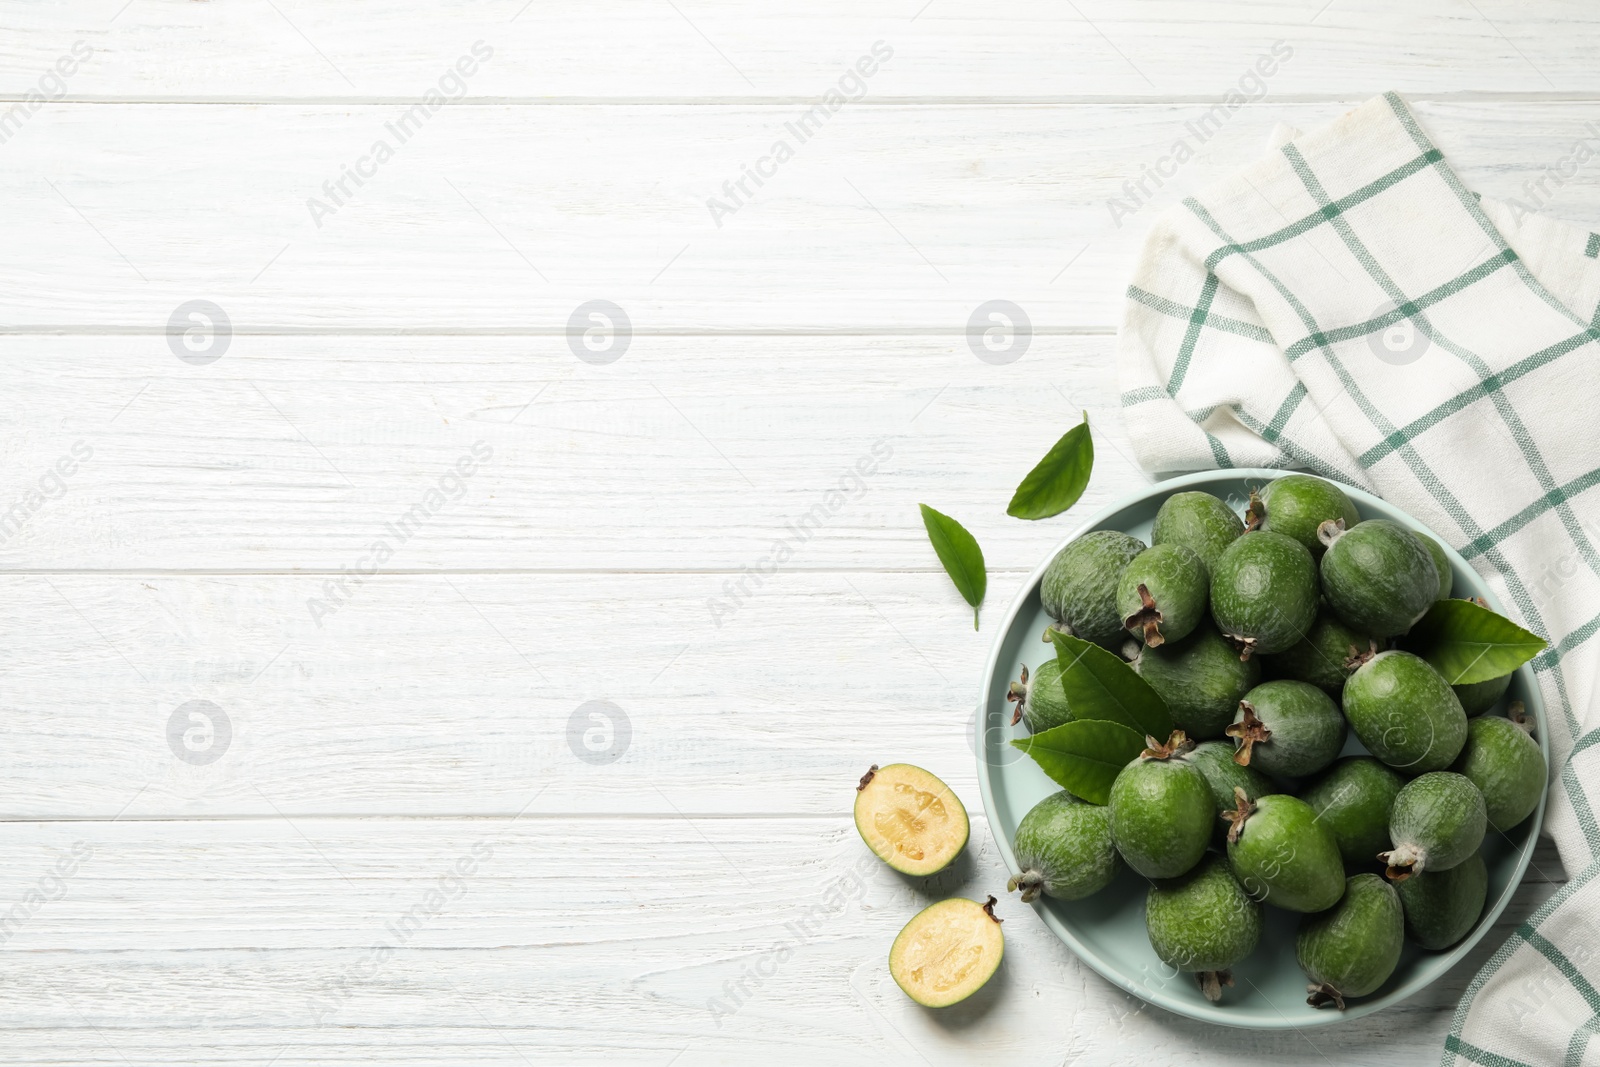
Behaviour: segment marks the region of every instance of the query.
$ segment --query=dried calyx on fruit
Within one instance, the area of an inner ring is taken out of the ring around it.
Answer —
[[[1241,719],[1226,728],[1226,735],[1233,738],[1239,743],[1233,760],[1241,766],[1249,766],[1253,754],[1254,744],[1271,740],[1272,732],[1256,715],[1254,706],[1247,700],[1241,700],[1239,706]]]
[[[1021,900],[1031,903],[1042,894],[1059,900],[1075,900],[1092,894],[1107,885],[1122,867],[1111,837],[1108,808],[1079,800],[1064,789],[1038,802],[1020,821],[1013,842],[1020,871],[1008,881],[1008,891],[1021,891]]]
[[[1006,699],[1015,705],[1011,723],[1024,722],[1030,732],[1036,734],[1071,720],[1073,716],[1061,681],[1060,664],[1056,659],[1049,659],[1040,665],[1031,675],[1026,665],[1022,666],[1019,680],[1011,681]]]
[[[1482,793],[1468,778],[1453,772],[1429,772],[1407,783],[1396,796],[1390,820],[1390,837],[1395,847],[1377,856],[1385,864],[1388,878],[1396,882],[1428,870],[1445,871],[1468,859],[1481,846],[1487,827],[1487,811]]]

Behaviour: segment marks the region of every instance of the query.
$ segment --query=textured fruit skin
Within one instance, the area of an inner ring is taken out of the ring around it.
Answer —
[[[1117,583],[1125,566],[1146,547],[1140,540],[1118,531],[1100,530],[1084,534],[1061,550],[1047,568],[1041,580],[1040,594],[1043,607],[1053,619],[1066,625],[1076,637],[1111,647],[1119,645],[1126,635],[1116,605]]]
[[[1510,685],[1513,675],[1508,674],[1497,678],[1489,679],[1481,682],[1452,686],[1466,714],[1470,717],[1482,714],[1493,708],[1506,693]]]
[[[1291,911],[1310,912],[1325,910],[1338,901],[1345,885],[1342,859],[1331,832],[1320,824],[1310,806],[1297,798],[1279,793],[1262,797],[1242,827],[1237,839],[1227,844],[1228,859],[1236,877],[1253,898]]]
[[[1252,744],[1249,765],[1267,774],[1282,777],[1299,777],[1317,773],[1332,763],[1344,745],[1348,729],[1346,719],[1331,697],[1321,689],[1309,683],[1290,680],[1265,682],[1246,694],[1243,701],[1252,707],[1254,714],[1271,733],[1269,739]],[[1234,722],[1241,723],[1245,715],[1242,707]]]
[[[1105,807],[1087,804],[1063,790],[1041,800],[1020,820],[1013,843],[1022,876],[1035,871],[1042,879],[1040,887],[1045,895],[1062,900],[1075,900],[1089,895],[1108,885],[1122,865],[1112,841],[1108,811]],[[1025,900],[1033,899],[1024,883]]]
[[[1389,520],[1376,519],[1363,522],[1346,530],[1328,549],[1321,559],[1322,592],[1333,611],[1349,626],[1380,638],[1406,633],[1438,598],[1439,575],[1430,551],[1411,531]]]
[[[1209,585],[1207,568],[1199,556],[1184,546],[1169,544],[1148,548],[1130,561],[1118,581],[1117,608],[1126,629],[1142,642],[1146,639],[1145,627],[1128,621],[1141,612],[1144,602],[1137,589],[1143,584],[1161,615],[1157,629],[1161,639],[1156,644],[1179,641],[1190,634],[1207,614]]]
[[[1346,665],[1353,653],[1365,653],[1371,649],[1372,638],[1349,627],[1328,611],[1320,611],[1304,639],[1282,652],[1263,657],[1263,673],[1270,678],[1285,678],[1311,683],[1335,696],[1340,693],[1346,680],[1355,668]]]
[[[1296,943],[1297,960],[1311,982],[1330,987],[1343,997],[1360,997],[1374,992],[1391,976],[1398,962],[1404,939],[1403,911],[1395,890],[1377,875],[1364,873],[1349,877],[1338,905],[1320,915],[1309,915],[1303,919]]]
[[[1395,847],[1389,854],[1391,864],[1412,856],[1416,857],[1412,873],[1448,870],[1477,853],[1488,827],[1483,795],[1470,780],[1454,772],[1432,772],[1408,782],[1398,794],[1391,814],[1390,835]]]
[[[857,790],[854,808],[854,821],[859,834],[870,849],[892,869],[914,876],[928,876],[945,869],[964,849],[970,835],[970,825],[964,805],[943,781],[920,767],[908,764],[893,764],[873,769],[871,780]],[[951,832],[949,853],[937,852],[923,856],[912,855],[899,845],[905,838],[894,831],[904,828],[892,822],[886,827],[879,827],[875,816],[878,791],[887,789],[906,793],[912,807],[919,810],[918,818],[949,825]]]
[[[977,902],[963,898],[952,898],[934,903],[917,914],[902,929],[891,946],[889,964],[891,976],[911,1000],[928,1007],[945,1007],[965,999],[981,988],[999,967],[1004,951],[1004,939],[1000,924],[984,913],[984,907]],[[967,963],[960,986],[943,991],[927,988],[915,980],[915,973],[928,965],[934,966],[958,956]],[[962,943],[967,952],[952,952],[948,936],[952,932],[970,934]]]
[[[1375,757],[1409,775],[1445,769],[1455,761],[1467,737],[1467,719],[1458,699],[1445,679],[1427,662],[1407,652],[1392,650],[1379,653],[1351,675],[1342,693],[1344,712],[1359,739]]]
[[[1359,514],[1343,490],[1334,483],[1310,475],[1292,474],[1273,480],[1258,493],[1266,512],[1259,529],[1285,535],[1296,539],[1315,556],[1320,557],[1325,549],[1316,535],[1322,521],[1343,520],[1347,529],[1360,521]]]
[[[1317,814],[1320,822],[1331,831],[1347,869],[1369,870],[1378,864],[1377,854],[1390,849],[1389,823],[1395,799],[1406,780],[1397,772],[1370,756],[1351,756],[1340,760],[1302,792],[1301,797]]]
[[[1476,852],[1465,861],[1446,871],[1426,871],[1398,883],[1395,887],[1403,908],[1407,934],[1424,949],[1439,950],[1455,944],[1475,926],[1482,912],[1487,892],[1487,868],[1480,852]]]
[[[1213,855],[1205,858],[1197,867],[1182,877],[1155,882],[1145,898],[1147,931],[1152,948],[1164,964],[1188,972],[1224,970],[1250,954],[1258,944],[1262,926],[1262,906],[1248,897],[1222,858]]]
[[[1054,657],[1042,663],[1029,677],[1023,688],[1025,694],[1021,702],[1022,719],[1030,733],[1037,734],[1073,719],[1061,681],[1060,664]]]
[[[1201,859],[1212,836],[1215,807],[1209,786],[1200,771],[1184,757],[1148,760],[1141,757],[1129,763],[1119,774],[1111,788],[1108,804],[1112,836],[1119,853],[1133,870],[1148,878],[1170,878],[1186,873]]]
[[[1290,648],[1305,636],[1314,620],[1317,609],[1316,566],[1308,550],[1296,540],[1279,534],[1254,530],[1239,537],[1218,558],[1212,573],[1212,614],[1219,629],[1229,637],[1254,640],[1253,653],[1270,654]]]
[[[1537,742],[1523,729],[1508,719],[1497,716],[1485,716],[1469,721],[1467,742],[1452,769],[1472,782],[1483,796],[1488,824],[1496,830],[1508,830],[1520,823],[1535,809],[1547,785],[1547,773],[1544,759]]]
[[[1238,652],[1208,621],[1203,621],[1185,641],[1142,649],[1134,667],[1165,701],[1175,725],[1193,740],[1221,738],[1237,710],[1238,702],[1259,680],[1262,666],[1256,656],[1241,662]]]
[[[1188,548],[1201,558],[1209,570],[1223,550],[1245,531],[1242,519],[1220,498],[1206,492],[1190,491],[1173,494],[1164,501],[1157,513],[1152,528],[1151,545],[1177,544]]]
[[[1217,811],[1214,841],[1225,847],[1224,837],[1231,822],[1221,814],[1235,807],[1235,788],[1243,788],[1248,799],[1253,801],[1267,795],[1279,792],[1277,786],[1265,775],[1253,767],[1241,766],[1234,761],[1234,745],[1224,741],[1208,741],[1197,746],[1188,757],[1207,780]]]
[[[1431,536],[1419,531],[1412,531],[1428,550],[1433,560],[1439,579],[1439,585],[1436,600],[1448,599],[1453,589],[1453,569],[1440,543]]]

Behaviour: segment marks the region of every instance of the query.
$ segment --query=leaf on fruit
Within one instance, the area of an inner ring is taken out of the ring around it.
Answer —
[[[1051,779],[1075,795],[1092,804],[1103,805],[1107,803],[1112,783],[1123,768],[1140,754],[1146,744],[1144,738],[1134,730],[1115,722],[1089,719],[1071,721],[1030,737],[1012,740],[1011,744],[1029,755]]]
[[[921,514],[929,538],[941,563],[962,596],[974,609],[974,630],[978,629],[978,607],[985,596],[987,579],[983,553],[975,538],[956,520],[920,503]]]
[[[1165,701],[1137,672],[1119,657],[1095,644],[1053,629],[1049,634],[1056,647],[1061,681],[1069,709],[1075,719],[1111,721],[1137,732],[1141,738],[1147,735],[1164,738],[1173,730],[1173,724]]]
[[[1077,502],[1089,482],[1094,460],[1094,450],[1086,411],[1082,423],[1067,432],[1025,477],[1017,488],[1006,512],[1012,517],[1033,520],[1051,517],[1065,511]]]
[[[1438,600],[1408,634],[1405,644],[1434,667],[1453,685],[1465,685],[1500,677],[1510,673],[1547,647],[1547,642],[1497,613],[1468,600]]]

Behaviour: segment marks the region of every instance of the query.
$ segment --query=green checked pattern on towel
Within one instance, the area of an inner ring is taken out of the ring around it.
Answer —
[[[1509,1067],[1600,1064],[1600,951],[1600,710],[1594,709],[1600,650],[1600,238],[1584,229],[1477,196],[1467,189],[1400,98],[1391,93],[1366,103],[1323,130],[1288,140],[1268,157],[1165,213],[1153,225],[1129,290],[1119,341],[1123,414],[1141,462],[1154,473],[1236,466],[1306,468],[1370,489],[1408,510],[1463,552],[1518,620],[1551,642],[1532,665],[1549,709],[1555,772],[1547,826],[1573,879],[1504,945],[1472,983],[1453,1021],[1442,1063]]]

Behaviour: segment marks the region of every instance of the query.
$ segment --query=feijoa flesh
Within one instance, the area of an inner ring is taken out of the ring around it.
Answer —
[[[1112,784],[1108,801],[1112,837],[1121,856],[1134,871],[1148,878],[1173,878],[1193,868],[1203,855],[1212,835],[1215,809],[1209,785],[1201,772],[1186,756],[1191,744],[1177,731],[1168,742],[1153,745],[1123,768]]]
[[[1247,895],[1222,858],[1211,854],[1186,875],[1154,882],[1146,897],[1146,919],[1148,938],[1157,956],[1167,965],[1196,975],[1204,996],[1213,1003],[1221,999],[1221,987],[1234,985],[1229,968],[1255,950],[1262,928],[1262,906]]]
[[[1031,674],[1025,665],[1021,668],[1020,680],[1011,682],[1007,699],[1016,705],[1012,723],[1023,721],[1030,733],[1037,734],[1073,719],[1062,683],[1059,661],[1053,658],[1044,662]]]
[[[1334,483],[1311,475],[1291,474],[1272,480],[1253,495],[1247,519],[1252,528],[1286,535],[1301,543],[1314,556],[1320,556],[1325,549],[1318,538],[1318,529],[1324,521],[1341,520],[1348,529],[1360,521],[1359,514],[1342,489]]]
[[[1344,1011],[1346,999],[1368,995],[1378,989],[1395,970],[1403,946],[1404,926],[1402,907],[1394,888],[1377,875],[1365,873],[1348,878],[1336,907],[1303,919],[1296,943],[1297,960],[1310,981],[1308,1003],[1314,1007],[1334,1006]]]
[[[1208,571],[1200,556],[1182,545],[1166,544],[1147,548],[1127,564],[1119,581],[1116,605],[1126,630],[1148,646],[1155,647],[1170,641],[1178,641],[1189,635],[1207,614],[1208,596]]]
[[[1467,718],[1452,688],[1429,663],[1410,653],[1390,649],[1371,658],[1353,673],[1342,691],[1344,712],[1354,732],[1369,751],[1385,763],[1411,775],[1445,769],[1458,757],[1467,735]]]
[[[1337,902],[1344,889],[1344,869],[1339,849],[1330,831],[1320,823],[1310,806],[1296,797],[1275,793],[1251,802],[1240,790],[1228,815],[1232,825],[1228,833],[1227,855],[1235,875],[1252,898],[1298,913],[1322,911]]]
[[[1255,657],[1241,661],[1238,650],[1223,637],[1209,621],[1204,621],[1183,641],[1142,648],[1132,665],[1165,702],[1174,725],[1195,741],[1221,738],[1236,713],[1239,700],[1260,681],[1261,665]]]
[[[1480,851],[1448,870],[1423,872],[1394,884],[1404,910],[1406,931],[1422,948],[1439,951],[1455,944],[1475,926],[1482,913],[1487,893],[1487,868]]]
[[[1061,550],[1048,566],[1041,580],[1040,591],[1042,605],[1048,614],[1076,637],[1109,647],[1117,647],[1125,637],[1122,620],[1117,610],[1117,590],[1122,571],[1146,546],[1136,538],[1118,531],[1098,530],[1080,536]]]
[[[1523,727],[1499,716],[1483,716],[1469,721],[1467,742],[1452,769],[1472,782],[1482,794],[1489,826],[1497,830],[1508,830],[1520,823],[1534,810],[1547,785],[1546,766],[1538,744]]]
[[[907,923],[893,942],[889,957],[890,974],[901,988],[914,1002],[929,1007],[945,1007],[962,1001],[982,987],[997,969],[1003,957],[1004,941],[1000,919],[994,915],[995,898],[991,895],[984,904],[958,897],[938,902],[922,910]]]
[[[907,764],[893,764],[882,767],[874,766],[860,780],[854,807],[855,826],[868,847],[890,867],[907,875],[920,876],[932,875],[948,866],[963,849],[969,837],[969,823],[964,805],[941,779],[918,767]]]
[[[1163,502],[1153,522],[1151,537],[1152,546],[1167,544],[1182,545],[1199,556],[1209,569],[1223,550],[1244,531],[1244,522],[1223,500],[1209,493],[1190,491],[1173,494]]]
[[[1020,870],[1008,883],[1009,891],[1021,890],[1021,900],[1031,902],[1041,894],[1062,900],[1077,900],[1106,887],[1122,866],[1111,837],[1108,808],[1080,801],[1065,789],[1041,800],[1019,822],[1013,844]]]
[[[1390,836],[1394,847],[1378,856],[1387,866],[1387,876],[1397,882],[1429,870],[1445,871],[1468,859],[1481,845],[1488,826],[1483,796],[1476,786],[1464,776],[1453,772],[1430,772],[1410,781],[1398,793],[1391,813]]]
[[[1347,625],[1378,638],[1400,635],[1409,630],[1438,598],[1439,574],[1431,552],[1413,532],[1392,521],[1374,518],[1345,529],[1331,523],[1324,525],[1322,536],[1328,546],[1320,565],[1322,592],[1331,608]]]
[[[1366,870],[1376,866],[1378,854],[1390,848],[1389,823],[1395,799],[1406,780],[1401,775],[1371,756],[1349,756],[1338,761],[1305,789],[1301,796],[1333,835],[1347,869]]]
[[[1236,761],[1243,766],[1253,766],[1266,774],[1284,777],[1299,777],[1314,774],[1332,763],[1344,745],[1348,729],[1346,719],[1333,699],[1323,690],[1307,682],[1280,679],[1256,686],[1242,699],[1234,722],[1226,731],[1237,743]]]
[[[1212,570],[1211,593],[1213,618],[1221,632],[1238,647],[1242,658],[1285,651],[1304,638],[1315,618],[1317,607],[1316,566],[1308,550],[1300,542],[1281,534],[1257,531],[1243,534],[1222,552]]]

